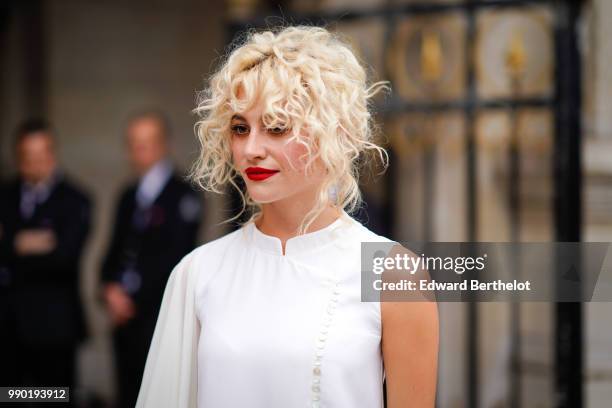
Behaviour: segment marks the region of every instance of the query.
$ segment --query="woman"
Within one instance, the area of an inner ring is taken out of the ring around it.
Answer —
[[[394,408],[434,406],[438,339],[438,320],[435,302],[361,302],[360,250],[362,241],[393,242],[372,232],[348,215],[359,204],[358,165],[368,151],[385,158],[385,151],[373,143],[369,99],[386,85],[380,82],[367,87],[365,71],[348,47],[325,29],[314,27],[292,27],[250,35],[243,44],[236,48],[213,77],[196,110],[202,116],[196,127],[202,150],[192,176],[205,189],[221,193],[228,182],[237,188],[235,176],[245,179],[244,209],[254,209],[252,217],[239,229],[192,251],[177,265],[169,278],[143,377],[137,407],[220,407],[281,408],[308,407],[370,408],[383,406],[383,378],[387,383],[387,407]]]

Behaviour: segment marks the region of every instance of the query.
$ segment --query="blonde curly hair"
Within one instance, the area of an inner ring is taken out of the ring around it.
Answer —
[[[238,218],[248,207],[253,211],[248,223],[261,215],[261,206],[250,198],[248,192],[242,192],[234,179],[241,174],[234,166],[230,146],[230,118],[237,112],[244,112],[260,100],[264,104],[262,118],[266,127],[282,126],[291,130],[291,138],[307,148],[306,172],[317,158],[321,159],[327,171],[327,176],[319,191],[317,203],[300,224],[298,233],[302,234],[329,204],[352,213],[362,201],[358,183],[360,166],[366,162],[364,153],[377,153],[386,169],[388,162],[387,151],[373,142],[374,134],[378,129],[371,121],[371,98],[380,91],[389,89],[385,80],[368,85],[365,70],[347,43],[325,28],[310,26],[288,26],[262,32],[247,32],[245,40],[239,41],[210,79],[209,86],[200,93],[195,111],[200,117],[194,128],[201,146],[201,152],[191,171],[190,178],[206,191],[223,193],[228,183],[238,190],[242,199],[242,211],[227,222]]]

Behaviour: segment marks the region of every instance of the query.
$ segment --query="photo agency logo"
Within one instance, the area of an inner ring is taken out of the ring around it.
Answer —
[[[547,242],[514,243],[490,242],[364,242],[361,247],[362,301],[534,301],[567,302],[612,301],[612,262],[611,243]]]

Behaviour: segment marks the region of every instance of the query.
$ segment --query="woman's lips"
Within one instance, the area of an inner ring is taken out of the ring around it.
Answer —
[[[277,170],[268,169],[260,167],[250,167],[245,170],[245,172],[250,180],[257,181],[265,180],[278,172]]]

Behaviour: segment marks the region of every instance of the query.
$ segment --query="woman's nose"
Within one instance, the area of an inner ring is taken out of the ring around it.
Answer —
[[[244,149],[247,159],[251,161],[265,158],[266,153],[265,144],[265,137],[260,129],[252,128],[247,137]]]

